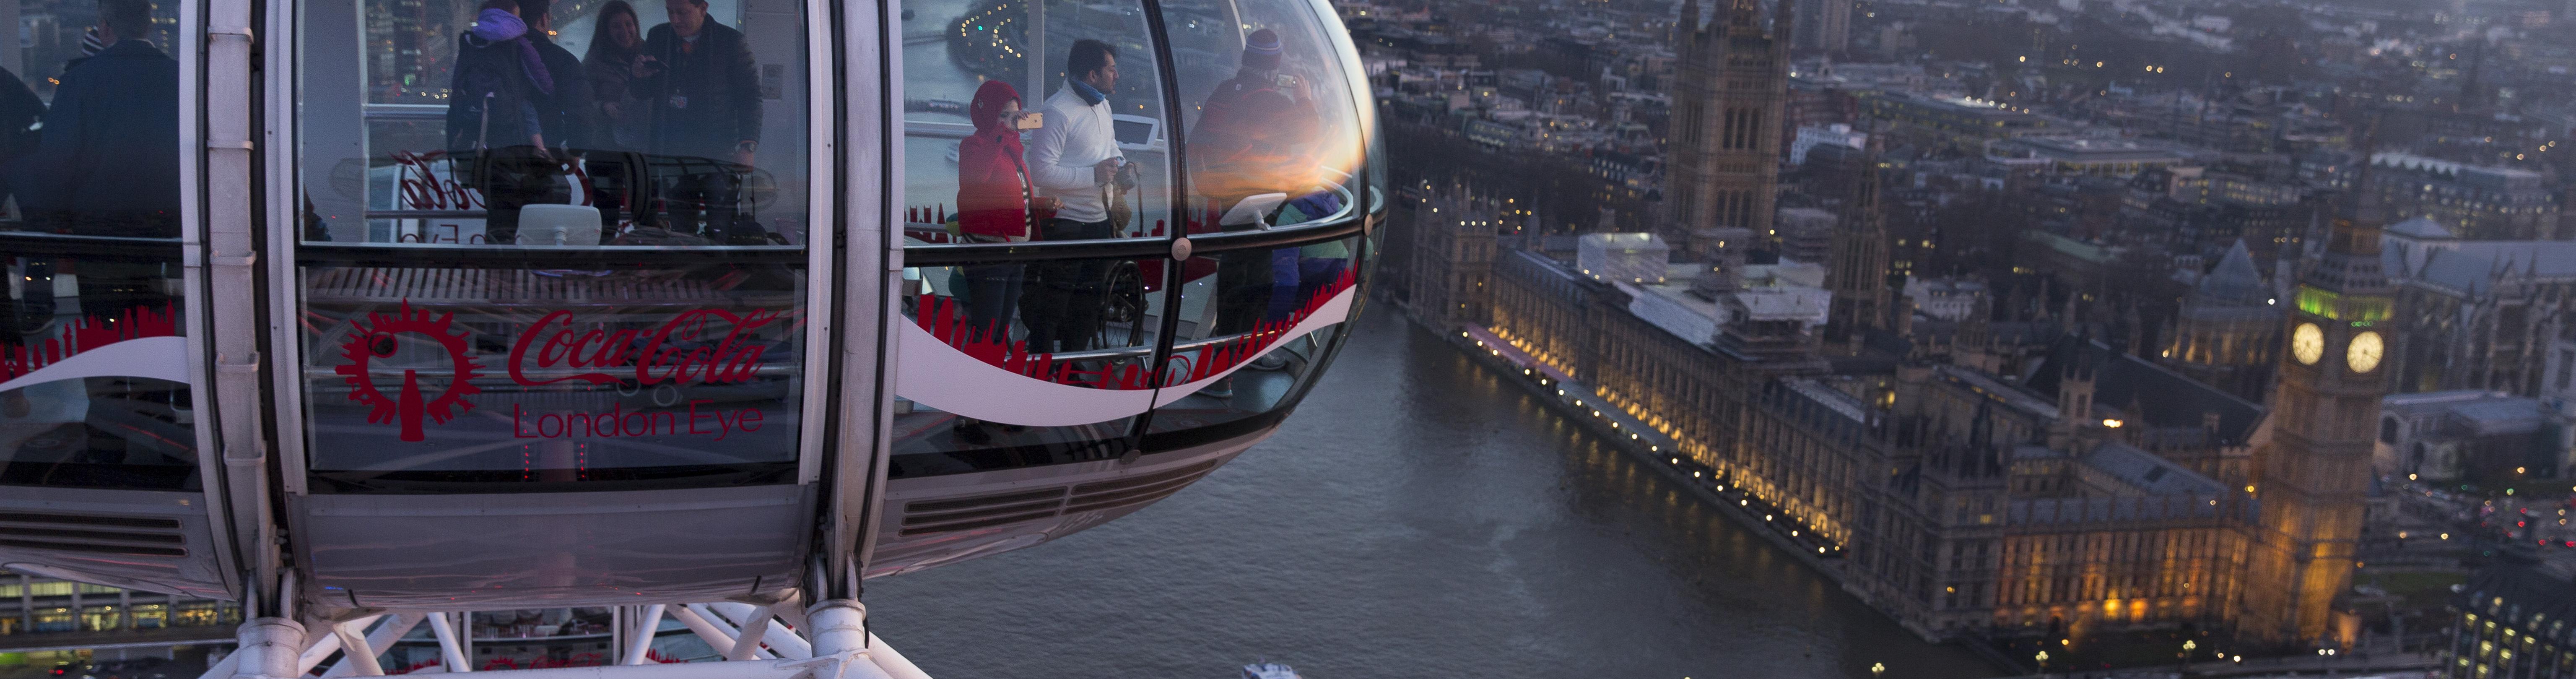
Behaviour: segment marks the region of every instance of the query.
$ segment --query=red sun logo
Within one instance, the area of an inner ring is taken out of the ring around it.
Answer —
[[[480,366],[469,355],[464,331],[454,327],[453,313],[431,317],[428,311],[413,312],[406,300],[392,317],[370,312],[364,322],[353,322],[350,339],[341,346],[348,363],[335,368],[353,388],[349,399],[370,406],[369,423],[400,421],[400,440],[413,443],[424,440],[422,417],[444,424],[473,405],[463,397],[480,391],[470,383]],[[446,389],[434,397],[423,398],[416,369],[403,369],[399,393],[389,397],[378,388],[370,368],[372,360],[392,357],[402,344],[396,336],[413,333],[445,350],[450,366]]]

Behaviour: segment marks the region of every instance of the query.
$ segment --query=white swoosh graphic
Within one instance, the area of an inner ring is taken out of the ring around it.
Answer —
[[[187,363],[188,342],[184,337],[162,336],[126,340],[82,351],[14,379],[0,382],[0,392],[46,382],[89,377],[142,377],[188,384]]]
[[[912,322],[903,322],[898,332],[897,395],[942,411],[991,422],[1029,426],[1069,426],[1096,423],[1139,414],[1154,406],[1169,404],[1198,391],[1251,363],[1249,359],[1210,377],[1183,384],[1156,390],[1107,390],[1070,386],[1025,376],[983,362],[952,347]],[[1258,356],[1284,342],[1342,322],[1347,317],[1359,286],[1352,286],[1340,292],[1252,356]]]

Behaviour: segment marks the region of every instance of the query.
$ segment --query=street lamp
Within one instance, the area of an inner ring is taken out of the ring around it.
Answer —
[[[1872,673],[1873,679],[1876,679],[1882,675],[1886,669],[1885,664],[1874,662],[1870,669]]]
[[[2045,677],[2045,665],[2050,655],[2044,650],[2037,652],[2035,657],[2039,665],[2040,676]]]
[[[2181,670],[2184,675],[2189,674],[2189,664],[2193,652],[2196,648],[2196,641],[2187,639],[2182,646],[2183,651],[2182,656]]]

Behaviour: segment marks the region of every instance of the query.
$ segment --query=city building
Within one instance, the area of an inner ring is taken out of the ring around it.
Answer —
[[[2566,478],[2571,462],[2568,443],[2558,437],[2571,419],[2541,400],[2488,391],[2462,390],[2389,395],[2384,399],[2373,463],[2378,472],[2436,483],[2466,483],[2505,489],[2525,480]]]
[[[2390,348],[2390,383],[2397,391],[2494,390],[2524,396],[2541,396],[2548,381],[2552,349],[2576,328],[2565,300],[2576,294],[2576,241],[2464,240],[2433,218],[2418,217],[2391,226],[2382,263],[2398,286],[2396,325],[2404,330]]]
[[[2557,240],[2574,234],[2559,234],[2561,206],[2541,173],[2515,168],[2480,166],[2394,152],[2371,155],[2374,171],[2369,176],[2369,188],[2385,205],[2392,220],[2425,215],[2451,228],[2459,237],[2469,240]]]
[[[1824,264],[1830,255],[1835,227],[1839,222],[1839,217],[1832,212],[1815,208],[1786,208],[1779,211],[1774,224],[1780,233],[1780,255],[1781,259],[1818,264]]]
[[[2246,611],[2241,630],[2255,637],[2285,644],[2334,639],[2342,635],[2331,627],[2336,601],[2349,587],[2355,567],[2381,399],[2390,391],[2381,360],[2405,329],[2390,325],[2396,292],[2382,272],[2382,218],[2372,197],[2364,193],[2333,218],[2325,248],[2299,279],[2288,313],[2291,328],[2270,407],[2275,412],[2268,444],[2256,452],[2262,517],[2249,563]]]
[[[2193,378],[2253,401],[2268,396],[2281,339],[2281,310],[2275,290],[2264,279],[2244,241],[2236,241],[2211,271],[2198,274],[2180,307],[2170,334],[2157,353],[2158,362]]]
[[[1866,144],[1869,134],[1855,130],[1848,124],[1833,123],[1821,126],[1800,126],[1790,147],[1789,160],[1791,165],[1805,165],[1809,151],[1820,145],[1836,145],[1852,150],[1860,150]]]
[[[207,652],[233,640],[232,626],[241,622],[241,608],[227,601],[120,588],[14,574],[0,574],[0,673],[15,665],[38,667],[95,660],[135,660],[157,658],[177,661],[176,666],[201,666]]]
[[[1484,325],[1488,320],[1484,313],[1490,308],[1487,266],[1496,259],[1497,236],[1504,208],[1465,191],[1448,191],[1414,205],[1406,252],[1415,264],[1402,269],[1403,289],[1418,318],[1433,319],[1442,327],[1460,324]]]
[[[1986,146],[1985,155],[2000,162],[2021,159],[2037,161],[2040,173],[2062,176],[2100,176],[2129,177],[2149,168],[2180,164],[2189,160],[2189,151],[2177,145],[2151,140],[2120,139],[2085,136],[2029,135],[1994,141]]]
[[[1681,21],[1675,26],[1676,61],[1664,193],[1672,208],[1671,234],[1683,237],[1684,248],[1698,261],[1714,261],[1701,253],[1712,246],[1718,235],[1702,231],[1721,228],[1741,228],[1768,237],[1773,229],[1783,113],[1793,12],[1779,12],[1766,28],[1761,2],[1728,0],[1723,13],[1702,26],[1698,2],[1682,3]]]
[[[1831,55],[1841,55],[1849,50],[1851,23],[1855,2],[1851,0],[1792,0],[1797,17],[1795,47],[1802,51],[1822,52]]]
[[[1987,141],[2041,132],[2051,127],[2051,120],[2038,115],[2006,108],[2002,103],[1961,96],[1940,96],[1904,91],[1872,92],[1862,99],[1861,107],[1866,116],[1894,124],[1886,132],[1899,135],[1907,140],[1965,152],[1975,152]]]
[[[2449,679],[2515,678],[2548,679],[2576,679],[2576,614],[2576,572],[2566,560],[2544,561],[2521,556],[2511,556],[2475,575],[2451,601],[2451,632],[2439,676]]]

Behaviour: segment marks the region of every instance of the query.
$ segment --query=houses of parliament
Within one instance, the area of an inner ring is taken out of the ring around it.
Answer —
[[[2120,338],[2036,304],[2009,305],[1982,292],[1963,321],[1923,325],[1903,294],[1873,170],[1860,172],[1842,205],[1826,263],[1747,264],[1737,245],[1771,231],[1790,23],[1754,0],[1723,0],[1705,21],[1697,2],[1680,2],[1667,192],[1673,223],[1656,236],[1674,241],[1668,279],[1609,280],[1579,265],[1571,237],[1495,235],[1470,196],[1430,198],[1404,238],[1416,318],[1455,330],[1482,329],[1650,426],[1687,456],[1806,527],[1837,556],[1826,567],[1847,588],[1926,638],[2084,635],[2158,629],[2222,630],[2245,642],[2283,647],[2350,646],[2358,623],[2336,605],[2351,585],[2381,398],[2394,292],[2379,269],[2382,219],[2364,197],[2332,207],[2323,249],[2298,265],[2293,291],[2254,322],[2210,323],[2191,332],[2280,345],[2242,353],[2272,361],[2269,386],[2222,385],[2149,358]],[[2210,305],[2244,298],[2264,283],[2249,262],[2228,262],[2197,293]],[[1818,264],[1829,303],[1819,308],[1793,282]]]

